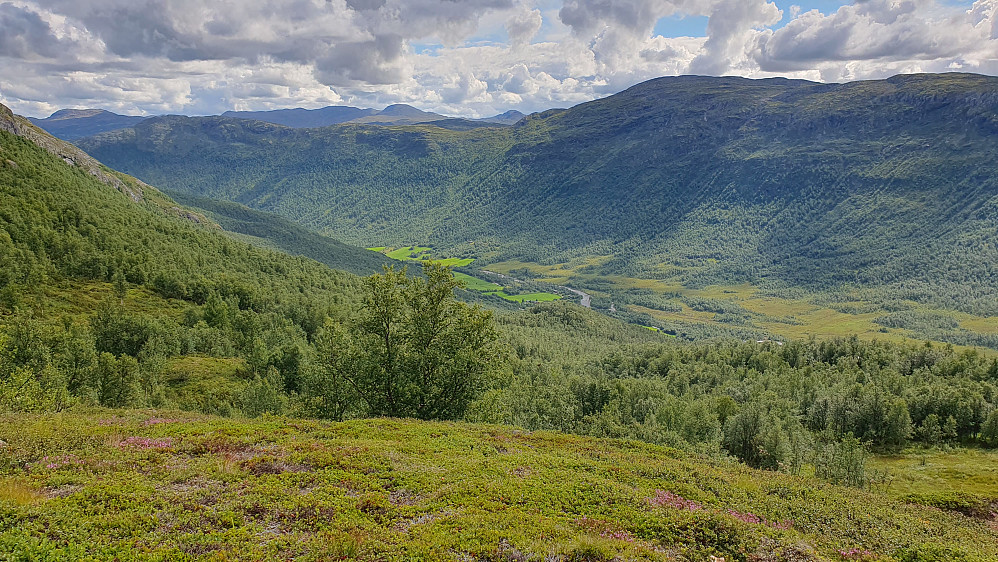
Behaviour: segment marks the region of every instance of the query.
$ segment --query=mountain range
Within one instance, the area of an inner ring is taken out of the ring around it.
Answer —
[[[45,119],[29,118],[29,121],[53,135],[64,140],[73,140],[102,132],[125,128],[142,121],[146,117],[122,115],[99,109],[60,109]]]
[[[420,110],[407,104],[395,104],[380,110],[341,106],[332,106],[316,109],[283,109],[264,111],[226,111],[220,116],[243,119],[256,120],[296,128],[315,128],[350,122],[386,125],[409,125],[423,123],[433,123],[444,128],[459,129],[501,125],[511,125],[524,117],[522,113],[512,110],[491,117],[480,119],[457,118]],[[149,117],[122,115],[99,109],[60,109],[47,118],[28,118],[32,123],[59,138],[70,141],[104,132],[130,127]]]

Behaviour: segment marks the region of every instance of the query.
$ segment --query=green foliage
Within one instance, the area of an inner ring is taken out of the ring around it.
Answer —
[[[367,404],[372,415],[409,416],[424,419],[452,419],[460,417],[487,383],[487,376],[497,365],[496,335],[491,313],[455,300],[454,291],[460,284],[448,268],[436,262],[426,261],[423,265],[423,277],[409,277],[405,269],[386,268],[383,274],[367,278],[362,312],[349,337],[333,333],[323,338],[324,354],[329,362],[324,402],[331,402],[330,394],[343,385],[337,381],[346,380]],[[334,408],[335,417],[342,417],[343,405]]]
[[[345,244],[302,227],[279,215],[250,209],[240,204],[210,199],[178,191],[168,191],[170,196],[183,204],[203,212],[229,232],[239,234],[252,243],[266,247],[273,247],[289,254],[305,256],[335,269],[362,275],[377,272],[388,261],[376,253]]]
[[[966,74],[939,74],[832,85],[793,80],[692,77],[660,78],[593,102],[534,115],[511,128],[451,131],[430,127],[368,127],[353,125],[294,131],[245,120],[169,117],[149,119],[132,128],[87,139],[82,145],[98,157],[155,184],[241,202],[278,213],[348,241],[398,247],[417,239],[453,255],[475,255],[477,266],[510,259],[548,265],[598,258],[586,266],[594,290],[602,279],[618,275],[668,281],[670,285],[697,288],[709,285],[751,283],[770,296],[829,298],[846,310],[856,291],[884,329],[910,330],[922,337],[962,344],[998,347],[995,333],[961,327],[949,312],[956,310],[985,317],[998,315],[994,195],[998,181],[991,165],[998,157],[994,126],[996,78]],[[695,309],[717,311],[720,321],[736,327],[746,323],[746,313],[710,299],[690,302]],[[647,306],[662,299],[627,295]]]
[[[998,447],[998,409],[996,409],[991,411],[982,427],[981,434],[981,438],[989,445],[993,447]]]

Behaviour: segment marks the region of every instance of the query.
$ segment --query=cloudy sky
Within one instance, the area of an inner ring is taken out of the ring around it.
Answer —
[[[211,114],[230,109],[246,110],[343,105],[378,108],[396,102],[453,115],[488,116],[511,108],[526,112],[571,105],[613,93],[643,80],[664,75],[690,74],[793,77],[839,82],[911,72],[967,71],[998,75],[998,0],[774,0],[5,0],[0,0],[0,101],[23,115],[44,116],[61,107],[97,107],[128,114]]]

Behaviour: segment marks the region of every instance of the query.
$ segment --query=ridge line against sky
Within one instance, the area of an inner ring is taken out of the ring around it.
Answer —
[[[0,2],[0,101],[22,115],[43,117],[62,107],[100,108],[127,114],[217,114],[227,110],[253,110],[340,105],[380,108],[398,102],[448,115],[484,118],[513,108],[528,113],[553,107],[565,107],[611,94],[653,77],[685,74],[736,75],[754,78],[780,76],[830,82],[883,78],[899,73],[959,71],[998,75],[998,0],[810,0],[798,2],[757,0],[295,0],[13,0]]]

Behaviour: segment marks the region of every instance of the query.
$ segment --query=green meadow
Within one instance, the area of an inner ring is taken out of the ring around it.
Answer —
[[[520,303],[537,302],[549,302],[561,299],[561,295],[545,292],[534,292],[522,294],[509,294],[505,291],[506,287],[460,272],[455,272],[454,277],[463,282],[466,289],[502,298],[508,301]],[[475,258],[433,258],[432,248],[414,245],[400,248],[380,247],[372,247],[367,249],[382,253],[390,258],[401,261],[415,261],[422,262],[429,261],[450,267],[465,267],[474,262]]]
[[[549,302],[562,299],[560,295],[542,292],[510,295],[503,291],[499,291],[494,293],[489,293],[510,301],[522,303],[527,302]]]
[[[595,561],[637,560],[816,561],[875,560],[986,562],[998,556],[998,536],[985,521],[955,511],[922,506],[881,493],[836,486],[814,479],[760,471],[649,444],[463,423],[373,419],[336,423],[283,418],[225,419],[179,411],[101,410],[90,413],[0,415],[0,558],[7,560],[262,560],[522,560]]]

